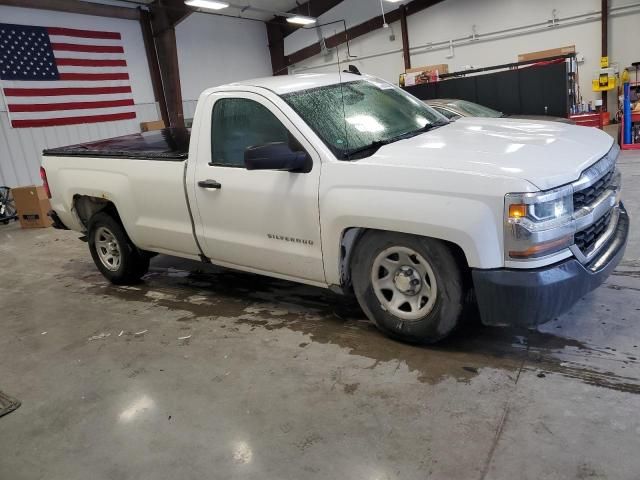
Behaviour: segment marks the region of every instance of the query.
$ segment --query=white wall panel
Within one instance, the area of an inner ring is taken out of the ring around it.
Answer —
[[[128,67],[137,117],[136,119],[104,123],[55,127],[24,129],[11,129],[4,101],[0,94],[0,185],[16,186],[40,183],[39,172],[41,149],[113,137],[140,131],[139,122],[155,120],[159,119],[157,107],[154,100],[149,71],[140,27],[138,21],[116,19],[14,7],[0,6],[0,22],[30,25],[91,29],[95,30],[114,31],[121,33]]]
[[[181,82],[182,95],[187,107],[191,109],[191,102],[197,100],[201,92],[207,88],[237,81],[258,77],[271,76],[271,66],[265,25],[261,22],[197,13],[193,13],[176,27],[176,34]],[[193,116],[186,113],[185,117]]]

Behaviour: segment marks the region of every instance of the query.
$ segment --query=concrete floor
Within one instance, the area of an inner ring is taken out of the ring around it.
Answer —
[[[626,258],[606,284],[586,297],[569,313],[532,333],[470,326],[437,347],[422,348],[397,343],[380,335],[366,320],[353,300],[318,289],[251,275],[219,270],[169,257],[157,257],[143,285],[127,288],[110,286],[95,269],[87,249],[75,233],[46,230],[21,230],[15,225],[0,228],[0,390],[21,400],[22,407],[0,419],[0,480],[41,479],[303,479],[640,479],[640,231],[640,155],[623,153],[620,164],[625,176],[625,201],[633,222]]]

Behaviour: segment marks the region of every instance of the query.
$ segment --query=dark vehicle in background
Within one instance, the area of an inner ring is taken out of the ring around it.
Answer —
[[[575,122],[566,118],[541,115],[508,115],[501,112],[482,105],[465,100],[455,99],[433,99],[431,100],[425,100],[425,103],[446,117],[450,120],[454,120],[461,117],[484,117],[497,118],[504,117],[521,119],[540,120],[553,121],[571,124],[575,124]]]

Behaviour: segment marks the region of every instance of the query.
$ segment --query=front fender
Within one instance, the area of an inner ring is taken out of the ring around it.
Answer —
[[[496,268],[503,265],[502,213],[503,207],[501,199],[449,196],[437,193],[411,192],[371,189],[355,189],[351,187],[330,189],[320,200],[323,252],[327,284],[340,285],[340,241],[345,230],[354,227],[406,233],[449,241],[459,246],[465,254],[468,265],[475,268]]]

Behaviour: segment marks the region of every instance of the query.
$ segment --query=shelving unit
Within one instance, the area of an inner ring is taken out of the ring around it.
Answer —
[[[635,97],[640,99],[640,84],[638,68],[638,64],[636,63],[629,67],[631,80],[629,84],[631,91],[635,91]],[[640,150],[640,142],[628,144],[624,143],[624,116],[621,116],[620,141],[620,145],[622,150]],[[634,124],[640,125],[640,112],[632,112],[631,116],[632,134],[633,139]]]
[[[636,143],[626,144],[624,142],[624,129],[625,128],[620,128],[620,143],[621,149],[626,150],[640,150],[640,143]],[[632,125],[632,129],[634,123],[640,123],[640,113],[632,113],[631,119]],[[621,127],[624,125],[624,119],[625,118],[621,117]]]

